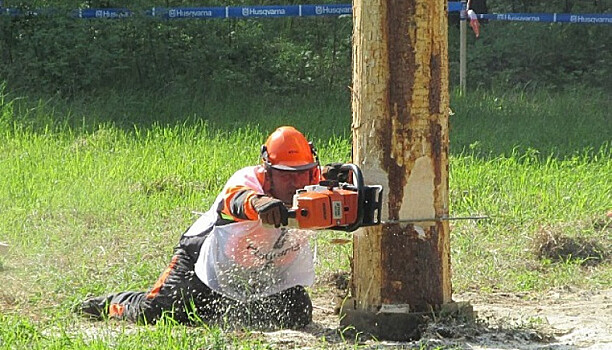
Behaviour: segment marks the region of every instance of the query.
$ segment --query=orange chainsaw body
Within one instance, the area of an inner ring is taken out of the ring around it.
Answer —
[[[347,190],[336,187],[329,187],[314,185],[298,191],[295,196],[292,210],[295,210],[295,218],[300,228],[313,229],[321,229],[339,226],[347,226],[355,223],[358,218],[358,192]]]

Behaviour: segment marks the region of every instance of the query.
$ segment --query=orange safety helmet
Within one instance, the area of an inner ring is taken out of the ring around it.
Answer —
[[[279,170],[290,171],[299,171],[311,169],[315,167],[319,164],[317,155],[314,146],[307,140],[303,134],[293,127],[289,126],[283,126],[276,129],[269,137],[261,149],[261,156],[262,160],[266,166]]]

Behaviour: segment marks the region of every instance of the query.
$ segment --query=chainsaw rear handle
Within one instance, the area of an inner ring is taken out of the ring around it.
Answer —
[[[352,176],[348,176],[352,181],[352,185],[348,184],[344,184],[341,188],[355,190],[358,194],[358,203],[357,220],[352,224],[347,226],[339,227],[335,227],[331,229],[343,230],[341,231],[351,232],[361,227],[363,223],[365,198],[364,183],[363,175],[359,167],[352,163],[346,163],[341,166],[340,170],[347,170],[352,172]]]
[[[381,223],[381,217],[382,195],[383,188],[379,185],[372,185],[366,186],[361,169],[356,165],[352,163],[348,163],[341,166],[341,170],[349,170],[352,174],[352,184],[346,183],[342,184],[340,188],[352,190],[358,192],[358,205],[357,220],[351,225],[339,227],[333,227],[332,229],[351,232],[361,227],[377,225]]]

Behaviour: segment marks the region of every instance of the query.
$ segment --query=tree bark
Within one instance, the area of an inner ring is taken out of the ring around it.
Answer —
[[[352,103],[353,161],[360,166],[368,183],[381,185],[385,188],[382,217],[394,220],[444,217],[448,215],[448,118],[449,114],[447,32],[447,0],[353,0],[354,31],[353,36],[353,86]],[[359,229],[354,236],[354,244],[350,303],[345,309],[376,313],[391,305],[400,305],[411,312],[427,312],[451,301],[451,277],[448,221],[433,220],[416,224],[389,224]]]

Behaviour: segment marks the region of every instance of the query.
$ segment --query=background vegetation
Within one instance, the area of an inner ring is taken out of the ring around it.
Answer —
[[[343,3],[329,0],[283,1],[164,1],[157,3],[141,1],[8,1],[3,6],[25,9],[52,8],[57,10],[38,16],[0,16],[0,76],[7,80],[11,89],[23,89],[71,96],[78,93],[94,94],[104,88],[164,91],[170,88],[186,89],[237,85],[282,92],[299,92],[315,90],[327,93],[345,89],[350,85],[352,23],[350,17],[308,18],[181,20],[165,20],[143,16],[141,12],[154,6],[197,6]],[[500,88],[516,87],[533,88],[543,87],[560,89],[575,86],[597,87],[612,91],[610,62],[612,58],[609,38],[610,26],[604,25],[492,22],[483,24],[481,39],[469,38],[469,87]],[[612,11],[612,4],[608,1],[553,0],[549,1],[515,0],[509,2],[475,0],[473,5],[491,12],[552,12],[603,13]],[[71,10],[89,7],[124,7],[136,11],[133,18],[117,20],[78,20],[69,16]],[[449,46],[452,84],[458,83],[458,14],[453,12],[450,16]]]

